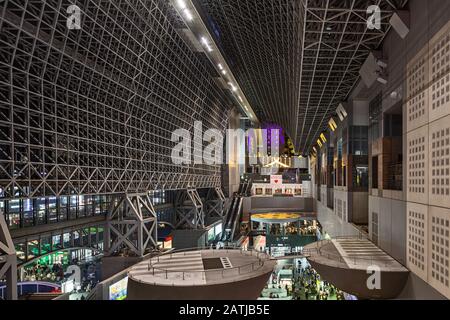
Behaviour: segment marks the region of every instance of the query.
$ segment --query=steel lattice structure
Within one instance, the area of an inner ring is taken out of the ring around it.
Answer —
[[[280,124],[292,137],[295,132],[296,123],[294,115],[299,96],[300,64],[301,59],[302,11],[301,1],[293,0],[197,0],[200,6],[212,19],[220,35],[217,39],[227,58],[237,80],[249,100],[259,119]]]
[[[395,10],[403,8],[408,0],[246,0],[197,0],[218,27],[220,35],[218,39],[232,64],[233,70],[239,82],[254,108],[260,111],[258,117],[262,120],[279,122],[294,141],[298,152],[306,154],[314,144],[321,132],[326,128],[328,120],[335,112],[337,105],[347,97],[359,78],[359,70],[371,50],[377,49],[390,28],[389,20]],[[367,8],[371,5],[378,5],[381,11],[381,29],[368,30],[367,25]]]
[[[390,28],[389,20],[394,12],[406,5],[407,0],[303,0],[305,13],[304,26],[304,42],[302,56],[302,73],[298,117],[298,122],[295,141],[300,152],[308,153],[321,133],[325,129],[330,118],[335,112],[337,106],[346,99],[359,79],[359,70],[371,51],[378,49]],[[367,10],[370,5],[378,5],[381,12],[381,29],[368,29],[367,24],[368,17]]]
[[[225,130],[231,103],[224,90],[218,87],[199,54],[191,51],[176,32],[181,21],[167,0],[91,0],[77,1],[55,0],[4,0],[0,5],[0,199],[44,197],[77,194],[141,193],[157,189],[211,188],[221,186],[221,167],[204,165],[174,165],[171,160],[171,150],[175,143],[171,141],[172,131],[182,128],[193,132],[194,121],[202,121],[204,130],[211,128]],[[66,8],[74,3],[81,8],[82,30],[69,30],[66,26],[67,17]]]

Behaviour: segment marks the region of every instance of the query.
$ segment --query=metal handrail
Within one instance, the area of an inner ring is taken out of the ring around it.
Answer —
[[[156,257],[156,263],[160,261],[160,257],[170,255],[171,258],[173,254],[179,253],[183,253],[195,251],[201,251],[222,252],[225,250],[227,253],[230,250],[237,251],[238,248],[241,254],[251,253],[250,255],[256,254],[258,261],[237,267],[235,267],[224,269],[199,270],[181,271],[172,271],[167,269],[155,267],[152,262],[155,258],[155,256],[149,260],[148,267],[148,271],[152,273],[153,276],[157,276],[162,275],[164,279],[169,279],[171,274],[176,274],[182,276],[182,280],[186,280],[186,275],[196,275],[201,274],[202,280],[206,279],[207,274],[211,274],[215,273],[220,275],[224,279],[226,275],[230,274],[234,276],[242,274],[242,270],[248,269],[247,273],[252,272],[259,269],[263,267],[266,260],[270,260],[270,257],[264,252],[259,252],[255,250],[243,250],[239,248],[234,247],[230,247],[222,249],[194,248],[184,249],[171,252],[170,254],[163,254]]]
[[[329,244],[332,240],[326,239],[328,240],[322,240],[317,242],[315,250],[310,251],[312,252],[315,251],[319,255],[328,259],[331,260],[337,261],[341,263],[353,262],[354,265],[367,265],[370,261],[370,265],[374,264],[375,261],[378,264],[382,264],[383,266],[387,266],[396,260],[392,258],[388,259],[390,260],[384,259],[375,259],[371,257],[353,257],[345,255],[340,255],[322,252],[322,249],[325,244]],[[353,236],[342,236],[340,237],[336,237],[333,239],[360,239]]]

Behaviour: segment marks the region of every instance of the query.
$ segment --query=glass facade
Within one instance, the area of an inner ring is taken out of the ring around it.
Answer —
[[[6,200],[0,201],[0,209],[5,215],[8,227],[12,230],[22,228],[35,226],[86,217],[98,216],[106,214],[109,203],[109,197],[101,195],[95,196],[86,196],[54,197],[30,199],[22,199]]]
[[[15,246],[17,254],[17,261],[19,265],[34,259],[54,252],[60,250],[77,247],[84,247],[103,250],[104,226],[93,226],[85,228],[59,231],[42,234],[38,236],[31,236],[15,241]]]
[[[381,92],[370,102],[369,107],[369,133],[370,139],[371,141],[375,141],[378,139],[382,136],[381,128],[382,116],[382,94]]]

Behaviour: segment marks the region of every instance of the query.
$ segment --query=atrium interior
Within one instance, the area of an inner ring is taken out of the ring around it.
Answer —
[[[344,300],[450,300],[450,0],[0,0],[0,300]]]

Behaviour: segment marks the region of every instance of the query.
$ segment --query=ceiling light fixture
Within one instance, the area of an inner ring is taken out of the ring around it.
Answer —
[[[188,21],[192,21],[193,20],[193,16],[187,7],[187,6],[184,0],[177,0],[177,4],[180,9],[180,12],[185,16]]]
[[[181,10],[183,10],[187,8],[186,5],[185,1],[183,0],[177,0],[177,4]]]
[[[208,52],[212,52],[213,51],[208,41],[205,37],[202,37],[201,40],[202,44],[207,48]]]
[[[318,144],[320,148],[324,145],[322,143],[319,138],[317,141],[317,145]]]
[[[330,128],[333,132],[337,129],[337,125],[334,119],[332,118],[330,119],[328,124]]]
[[[228,83],[231,88],[231,89],[233,92],[237,92],[237,87],[233,84],[230,82]]]

